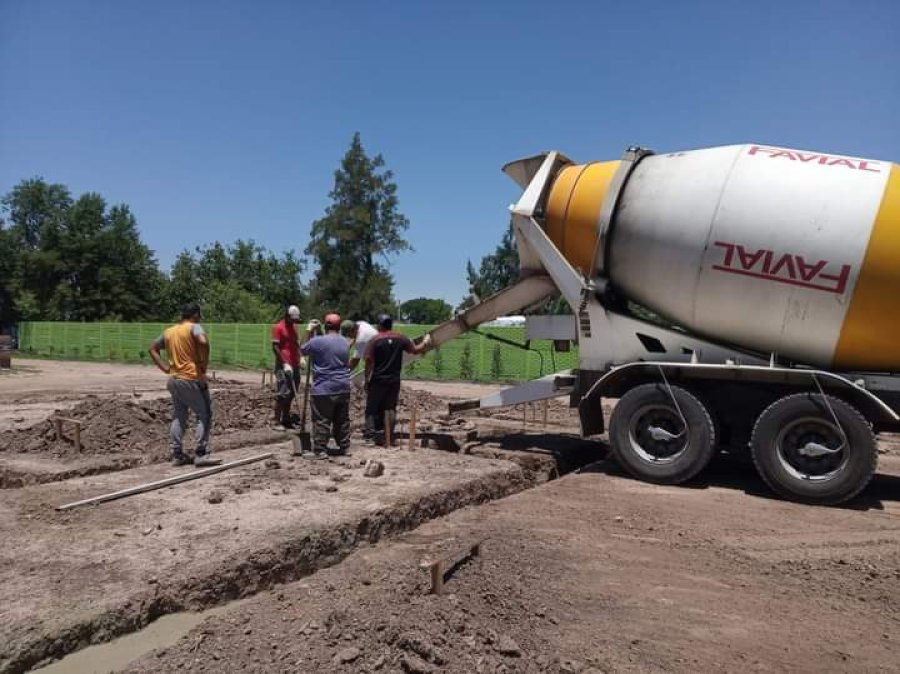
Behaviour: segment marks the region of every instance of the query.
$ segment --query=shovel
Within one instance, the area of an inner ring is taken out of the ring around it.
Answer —
[[[309,398],[311,370],[312,370],[312,360],[308,356],[307,363],[307,368],[305,377],[303,403],[300,411],[301,425],[299,432],[292,439],[294,449],[293,454],[298,455],[312,451],[311,435],[307,429],[307,413]],[[297,404],[297,392],[292,378],[290,383],[294,389],[294,400]]]

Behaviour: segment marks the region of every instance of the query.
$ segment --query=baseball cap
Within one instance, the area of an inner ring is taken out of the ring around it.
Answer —
[[[181,312],[182,319],[190,318],[195,315],[201,315],[201,308],[199,303],[195,302],[190,302],[183,305]]]
[[[341,322],[340,326],[340,330],[341,334],[346,335],[353,331],[357,324],[353,321],[348,319]]]
[[[300,316],[300,311],[298,307],[294,305],[290,305],[287,310],[287,314],[290,319],[298,320],[299,322]]]
[[[377,320],[377,326],[387,329],[391,329],[393,324],[393,320],[391,316],[385,313],[378,315]]]
[[[330,313],[325,316],[324,323],[327,327],[335,328],[339,328],[341,324],[341,318],[339,314],[335,313]]]

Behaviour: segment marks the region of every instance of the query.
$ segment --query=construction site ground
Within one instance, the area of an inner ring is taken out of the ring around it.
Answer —
[[[270,428],[270,396],[257,372],[218,372],[212,385],[216,419],[215,450],[226,461],[272,452],[274,457],[180,485],[104,504],[56,511],[64,503],[190,471],[167,465],[165,377],[147,366],[15,360],[16,370],[0,377],[0,672],[24,672],[86,647],[139,630],[162,615],[225,606],[155,651],[139,647],[117,667],[133,672],[187,671],[321,672],[478,672],[897,671],[900,658],[900,455],[891,436],[883,439],[879,473],[861,497],[842,508],[809,507],[772,498],[748,464],[722,458],[689,486],[667,487],[645,484],[622,475],[601,443],[578,439],[575,414],[560,399],[542,407],[447,418],[448,400],[487,394],[497,387],[475,384],[407,382],[401,399],[400,418],[417,409],[418,449],[366,447],[355,434],[352,457],[316,462],[293,457],[288,437]],[[446,561],[444,594],[429,594],[431,580],[422,560]],[[56,438],[54,414],[81,424],[80,450],[70,432]],[[371,459],[383,462],[384,475],[366,478],[363,465]],[[361,396],[354,396],[354,422],[361,421]],[[68,671],[94,671],[73,663]],[[467,554],[480,541],[480,555]]]

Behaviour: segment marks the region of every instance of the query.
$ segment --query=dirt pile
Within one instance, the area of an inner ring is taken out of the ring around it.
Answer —
[[[133,453],[147,454],[149,460],[164,460],[168,454],[167,434],[171,416],[171,404],[167,398],[143,400],[129,396],[89,397],[71,408],[58,410],[45,419],[29,427],[0,433],[0,452],[41,453],[63,458],[91,455]],[[243,386],[213,389],[213,436],[217,436],[269,428],[272,423],[272,392]],[[445,402],[430,393],[403,388],[398,409],[398,418],[406,418],[412,406],[416,408],[420,420],[446,412]],[[77,451],[74,442],[74,431],[71,424],[64,424],[62,438],[57,438],[52,418],[58,415],[81,422],[81,452]],[[362,428],[366,393],[355,390],[352,396],[351,415],[355,428]]]
[[[112,454],[135,451],[142,452],[165,446],[168,428],[171,418],[171,405],[168,399],[161,398],[144,401],[124,396],[106,397],[91,397],[69,409],[61,410],[28,428],[0,433],[0,450],[47,453],[61,457],[78,455],[74,442],[72,424],[64,423],[62,438],[57,438],[52,418],[57,415],[81,422],[81,455]],[[271,398],[262,391],[235,389],[216,390],[213,395],[213,434],[262,428],[270,423]]]

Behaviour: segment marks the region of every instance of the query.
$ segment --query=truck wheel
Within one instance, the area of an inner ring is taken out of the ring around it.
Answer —
[[[654,383],[637,386],[626,393],[616,404],[610,419],[609,436],[612,451],[623,468],[639,479],[662,484],[679,484],[697,475],[712,459],[716,445],[716,431],[712,418],[703,403],[685,389],[675,386],[669,387]]]
[[[853,406],[835,397],[809,393],[800,393],[781,398],[764,410],[756,422],[751,439],[752,458],[759,474],[772,490],[789,499],[815,504],[838,504],[858,494],[871,480],[877,465],[877,447],[875,437],[868,422]]]

